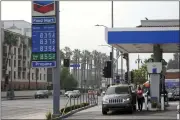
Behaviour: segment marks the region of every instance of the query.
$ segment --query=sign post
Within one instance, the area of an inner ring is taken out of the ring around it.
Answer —
[[[33,1],[32,4],[32,58],[32,62],[31,64],[33,68],[53,68],[53,116],[59,116],[60,114],[59,109],[60,111],[59,105],[60,107],[60,58],[59,49],[60,51],[59,44],[59,1],[49,0],[47,1]]]

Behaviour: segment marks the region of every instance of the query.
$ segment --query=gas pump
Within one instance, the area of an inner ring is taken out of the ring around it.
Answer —
[[[157,109],[159,105],[163,107],[164,102],[162,102],[161,97],[161,93],[160,95],[161,91],[160,78],[162,70],[162,63],[160,62],[156,62],[150,61],[152,62],[148,62],[147,65],[147,69],[150,76],[150,91],[151,101],[150,99],[151,106],[149,110],[153,109]]]

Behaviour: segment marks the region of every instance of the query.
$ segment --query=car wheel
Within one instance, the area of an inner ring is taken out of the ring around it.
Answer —
[[[102,108],[102,113],[103,115],[107,115],[107,111],[106,110]]]

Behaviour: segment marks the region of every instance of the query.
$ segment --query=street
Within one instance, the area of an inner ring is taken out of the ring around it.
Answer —
[[[112,112],[108,115],[102,115],[101,108],[101,104],[99,104],[99,105],[92,108],[87,109],[79,112],[65,119],[68,119],[66,120],[71,119],[176,119],[176,107],[178,104],[177,100],[176,102],[174,101],[175,102],[170,102],[170,107],[166,108],[169,110],[152,112],[147,111],[137,112],[139,111],[132,113],[134,114],[129,114],[121,112]]]
[[[26,99],[16,100],[12,100],[2,101],[1,107],[2,111],[2,119],[21,119],[31,114],[31,115],[39,113],[44,113],[44,117],[48,111],[52,111],[53,103],[52,96],[51,98],[45,99]],[[66,106],[67,98],[65,97],[61,97],[60,100],[60,109]],[[72,104],[74,104],[74,100],[72,100]],[[83,99],[81,96],[81,100],[83,101]],[[77,100],[75,102],[77,105]],[[80,104],[80,99],[79,102]]]

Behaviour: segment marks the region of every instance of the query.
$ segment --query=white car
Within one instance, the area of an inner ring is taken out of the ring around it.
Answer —
[[[79,90],[73,90],[73,92],[75,92],[79,98],[81,95],[81,94]]]
[[[66,97],[70,96],[69,95],[69,93],[73,92],[71,91],[66,91],[65,94]]]
[[[77,92],[73,91],[72,91],[68,93],[68,97],[74,98],[78,98],[79,96],[79,94]]]

